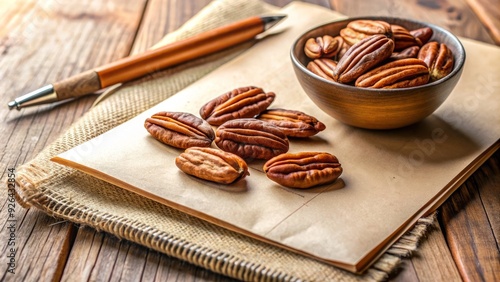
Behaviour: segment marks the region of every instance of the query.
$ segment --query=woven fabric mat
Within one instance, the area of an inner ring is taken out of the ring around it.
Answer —
[[[109,130],[164,100],[231,59],[250,47],[250,43],[170,69],[154,74],[135,82],[122,85],[95,106],[53,143],[47,147],[34,159],[18,168],[16,198],[23,207],[35,207],[50,215],[103,231],[227,276],[247,281],[367,281],[384,281],[401,261],[401,257],[409,255],[434,219],[433,216],[421,219],[412,231],[405,235],[384,254],[375,264],[362,275],[357,275],[227,230],[167,207],[75,170],[50,162],[50,158]],[[166,36],[162,42],[167,43],[191,36],[196,33],[251,16],[275,11],[275,8],[257,0],[218,0],[211,3],[177,31]],[[92,154],[91,150],[82,153]]]

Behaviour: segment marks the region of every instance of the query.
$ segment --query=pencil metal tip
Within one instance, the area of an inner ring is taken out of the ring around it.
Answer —
[[[13,110],[11,109],[15,108],[18,110],[19,110],[18,103],[14,101],[12,101],[8,103],[9,110]]]
[[[14,100],[8,103],[9,108],[11,111],[14,107],[18,110],[25,107],[42,104],[52,102],[58,101],[57,93],[55,91],[52,85],[47,85],[43,87],[17,98]]]
[[[269,29],[287,17],[287,15],[283,14],[278,14],[276,15],[272,15],[262,16],[261,18],[264,23],[264,30],[268,30]]]

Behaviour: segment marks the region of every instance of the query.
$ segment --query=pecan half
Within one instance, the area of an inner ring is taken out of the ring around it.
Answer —
[[[433,34],[433,32],[432,28],[428,27],[423,27],[425,28],[421,28],[414,30],[410,31],[410,34],[419,39],[422,45],[427,43],[429,41]]]
[[[189,113],[179,112],[159,112],[146,119],[144,125],[147,130],[153,137],[161,142],[171,146],[184,149],[190,147],[198,146],[199,147],[209,147],[216,136],[211,126],[205,121]]]
[[[390,59],[395,60],[411,58],[417,58],[420,48],[419,46],[412,46],[398,52],[393,52],[393,53],[390,58]]]
[[[333,79],[338,82],[343,83],[348,83],[353,81],[366,72],[386,59],[390,57],[394,49],[394,41],[384,35],[373,35],[360,41],[351,47],[340,60],[333,72]]]
[[[429,80],[429,72],[426,65],[422,60],[413,58],[403,59],[387,63],[370,71],[359,77],[356,81],[355,85],[359,87],[384,88],[398,88],[411,87],[426,84]]]
[[[349,45],[353,45],[366,38],[372,35],[379,34],[384,35],[388,37],[392,37],[391,33],[392,35],[390,24],[384,21],[372,20],[356,20],[348,23],[346,27],[340,30],[340,35]]]
[[[217,97],[202,106],[200,110],[200,116],[210,124],[216,126],[221,124],[229,120],[240,118],[249,118],[254,117],[267,108],[275,99],[275,93],[271,92],[265,93],[262,88],[251,86],[238,88]]]
[[[285,134],[290,137],[307,137],[312,136],[325,129],[326,127],[323,123],[319,121],[315,118],[300,111],[283,109],[268,109],[260,114],[257,118],[261,120],[268,122],[282,129]]]
[[[422,46],[420,39],[416,38],[405,28],[401,26],[397,25],[391,25],[391,29],[393,36],[393,40],[395,41],[395,45],[394,50],[396,51],[400,51],[412,46]]]
[[[331,59],[327,58],[319,58],[321,59],[316,59],[308,63],[307,68],[308,69],[312,72],[328,80],[333,81],[333,69],[337,66],[337,62]]]
[[[329,58],[333,57],[338,53],[342,46],[343,42],[341,36],[333,37],[329,35],[324,35],[321,37],[311,38],[307,40],[304,47],[304,51],[307,56],[312,59],[316,59],[321,57],[325,57]]]
[[[336,57],[337,61],[341,59],[345,54],[347,51],[351,46],[344,41],[343,42],[342,46]]]
[[[221,149],[235,154],[245,159],[269,159],[277,155],[287,152],[289,148],[289,142],[284,132],[279,128],[267,122],[251,118],[237,119],[228,121],[223,124],[217,129],[215,141],[216,145]]]
[[[341,175],[343,170],[338,160],[334,155],[324,152],[301,152],[299,153],[286,153],[273,158],[269,160],[264,164],[263,169],[268,178],[281,185],[292,188],[308,188],[319,185],[333,182]]]
[[[249,175],[247,163],[237,155],[219,150],[219,149],[203,147],[193,147],[187,149],[175,159],[175,164],[181,171],[199,178],[218,183],[225,184],[230,184],[238,181]]]
[[[453,70],[454,60],[453,55],[451,51],[446,44],[433,41],[426,44],[419,50],[418,58],[424,61],[427,65],[431,76],[431,80],[437,80],[442,78],[449,74]]]

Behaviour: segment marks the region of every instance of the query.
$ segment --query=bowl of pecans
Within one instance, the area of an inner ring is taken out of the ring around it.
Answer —
[[[352,126],[369,129],[392,129],[406,126],[419,122],[431,114],[445,101],[456,85],[461,75],[466,56],[465,51],[458,38],[443,28],[434,25],[412,20],[389,17],[364,17],[346,19],[325,24],[303,33],[293,44],[290,55],[297,79],[307,95],[320,109],[341,122]]]

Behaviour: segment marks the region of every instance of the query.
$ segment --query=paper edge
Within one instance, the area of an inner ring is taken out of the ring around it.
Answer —
[[[146,198],[171,208],[216,225],[218,226],[243,235],[272,245],[322,262],[359,274],[358,270],[355,265],[333,260],[330,260],[316,256],[301,250],[288,246],[276,241],[251,232],[227,222],[177,203],[168,200],[157,196],[106,174],[97,170],[61,157],[58,155],[50,159],[52,162],[72,168],[96,178]]]

